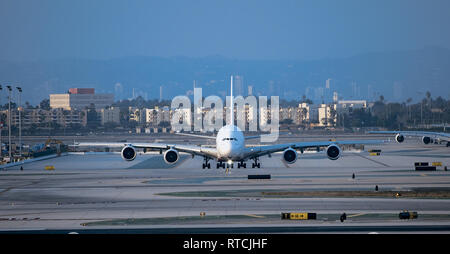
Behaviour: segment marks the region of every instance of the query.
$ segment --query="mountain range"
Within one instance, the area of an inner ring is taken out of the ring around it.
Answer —
[[[402,102],[411,97],[414,102],[424,97],[428,90],[433,97],[441,96],[448,99],[450,95],[450,49],[430,47],[424,49],[368,53],[345,58],[334,58],[314,60],[244,60],[215,56],[198,58],[182,57],[172,57],[168,58],[147,56],[137,56],[108,59],[80,59],[72,58],[39,60],[24,62],[0,60],[0,84],[4,87],[9,84],[23,87],[22,102],[27,101],[34,105],[38,104],[41,100],[49,98],[49,93],[66,93],[71,87],[94,87],[97,93],[115,93],[116,100],[141,96],[147,99],[159,98],[161,86],[163,99],[170,99],[178,95],[192,94],[194,79],[197,87],[203,87],[203,96],[213,95],[224,96],[229,93],[229,75],[240,75],[241,81],[238,85],[242,95],[247,95],[248,86],[252,86],[253,95],[279,95],[281,99],[289,100],[302,98],[303,95],[317,102],[330,100],[334,91],[338,93],[339,99],[358,99],[377,100],[381,94],[386,100]],[[0,103],[5,104],[6,94],[3,89]]]

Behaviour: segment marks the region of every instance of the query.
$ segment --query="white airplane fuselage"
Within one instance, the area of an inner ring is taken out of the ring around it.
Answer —
[[[237,161],[242,159],[243,151],[245,147],[245,141],[243,133],[237,126],[233,125],[226,125],[220,129],[217,135],[216,140],[216,147],[218,155],[218,159],[222,161]]]

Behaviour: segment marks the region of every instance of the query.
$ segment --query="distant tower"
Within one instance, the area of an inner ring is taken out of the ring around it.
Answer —
[[[248,96],[252,96],[253,94],[253,86],[248,86]]]
[[[328,101],[331,99],[331,80],[333,79],[329,78],[326,80],[325,93],[324,91],[325,100]]]
[[[356,82],[352,81],[351,85],[352,89],[352,94],[353,98],[357,98],[356,99],[360,97],[360,88],[357,84]]]
[[[335,92],[333,92],[333,102],[336,103],[338,102],[338,94],[335,90]]]
[[[123,92],[123,88],[121,84],[122,83],[117,82],[114,87],[115,94],[115,98],[119,100],[122,99]]]
[[[330,89],[331,87],[330,88],[331,83],[331,79],[329,77],[326,81],[326,89]]]
[[[367,100],[372,100],[372,94],[373,96],[372,87],[369,83],[369,85],[367,85]]]
[[[244,80],[243,76],[237,75],[235,76],[234,77],[234,82],[233,80],[234,86],[234,96],[239,96],[239,95],[243,96],[244,94]]]
[[[159,102],[163,101],[162,100],[163,94],[163,88],[164,87],[160,86],[160,91]]]

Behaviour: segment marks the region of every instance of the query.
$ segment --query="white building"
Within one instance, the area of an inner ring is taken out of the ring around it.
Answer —
[[[348,112],[349,110],[356,109],[367,108],[367,101],[365,100],[339,100],[337,106],[337,111],[340,113],[344,112]]]
[[[86,127],[87,120],[86,116],[86,111],[76,110],[50,109],[52,110],[34,109],[22,109],[20,113],[20,119],[19,116],[19,111],[15,110],[12,110],[11,121],[11,126],[19,126],[19,118],[21,122],[21,127],[25,129],[32,127],[33,124],[38,126],[45,125],[49,123],[56,123],[62,126],[68,126],[78,124]],[[0,112],[5,115],[7,120],[8,114],[8,110]],[[4,124],[7,125],[8,121]]]
[[[160,107],[156,106],[155,108],[151,109],[142,109],[143,114],[142,116],[145,121],[146,125],[153,126],[157,126],[162,122],[164,122],[171,123],[171,119],[173,114],[173,112],[168,106]],[[178,110],[183,110],[183,117],[188,120],[188,124],[191,125],[191,110],[189,109],[180,109]]]
[[[116,107],[112,107],[110,108],[105,108],[100,110],[101,120],[101,124],[103,125],[106,123],[113,123],[120,124],[120,109]]]
[[[85,93],[77,93],[55,94],[50,94],[50,106],[52,109],[61,108],[66,110],[70,110],[74,109],[81,110],[85,109],[86,107],[90,107],[92,103],[96,109],[104,108],[110,106],[114,103],[114,94],[95,94],[94,89],[89,89],[89,91]],[[71,89],[71,91],[79,91],[76,89]]]

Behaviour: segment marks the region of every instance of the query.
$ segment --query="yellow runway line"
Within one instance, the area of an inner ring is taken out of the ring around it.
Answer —
[[[365,213],[358,213],[360,214],[356,214],[347,216],[348,218],[355,217],[367,214]]]
[[[266,218],[264,216],[260,216],[252,214],[247,214],[246,216],[258,218]]]

